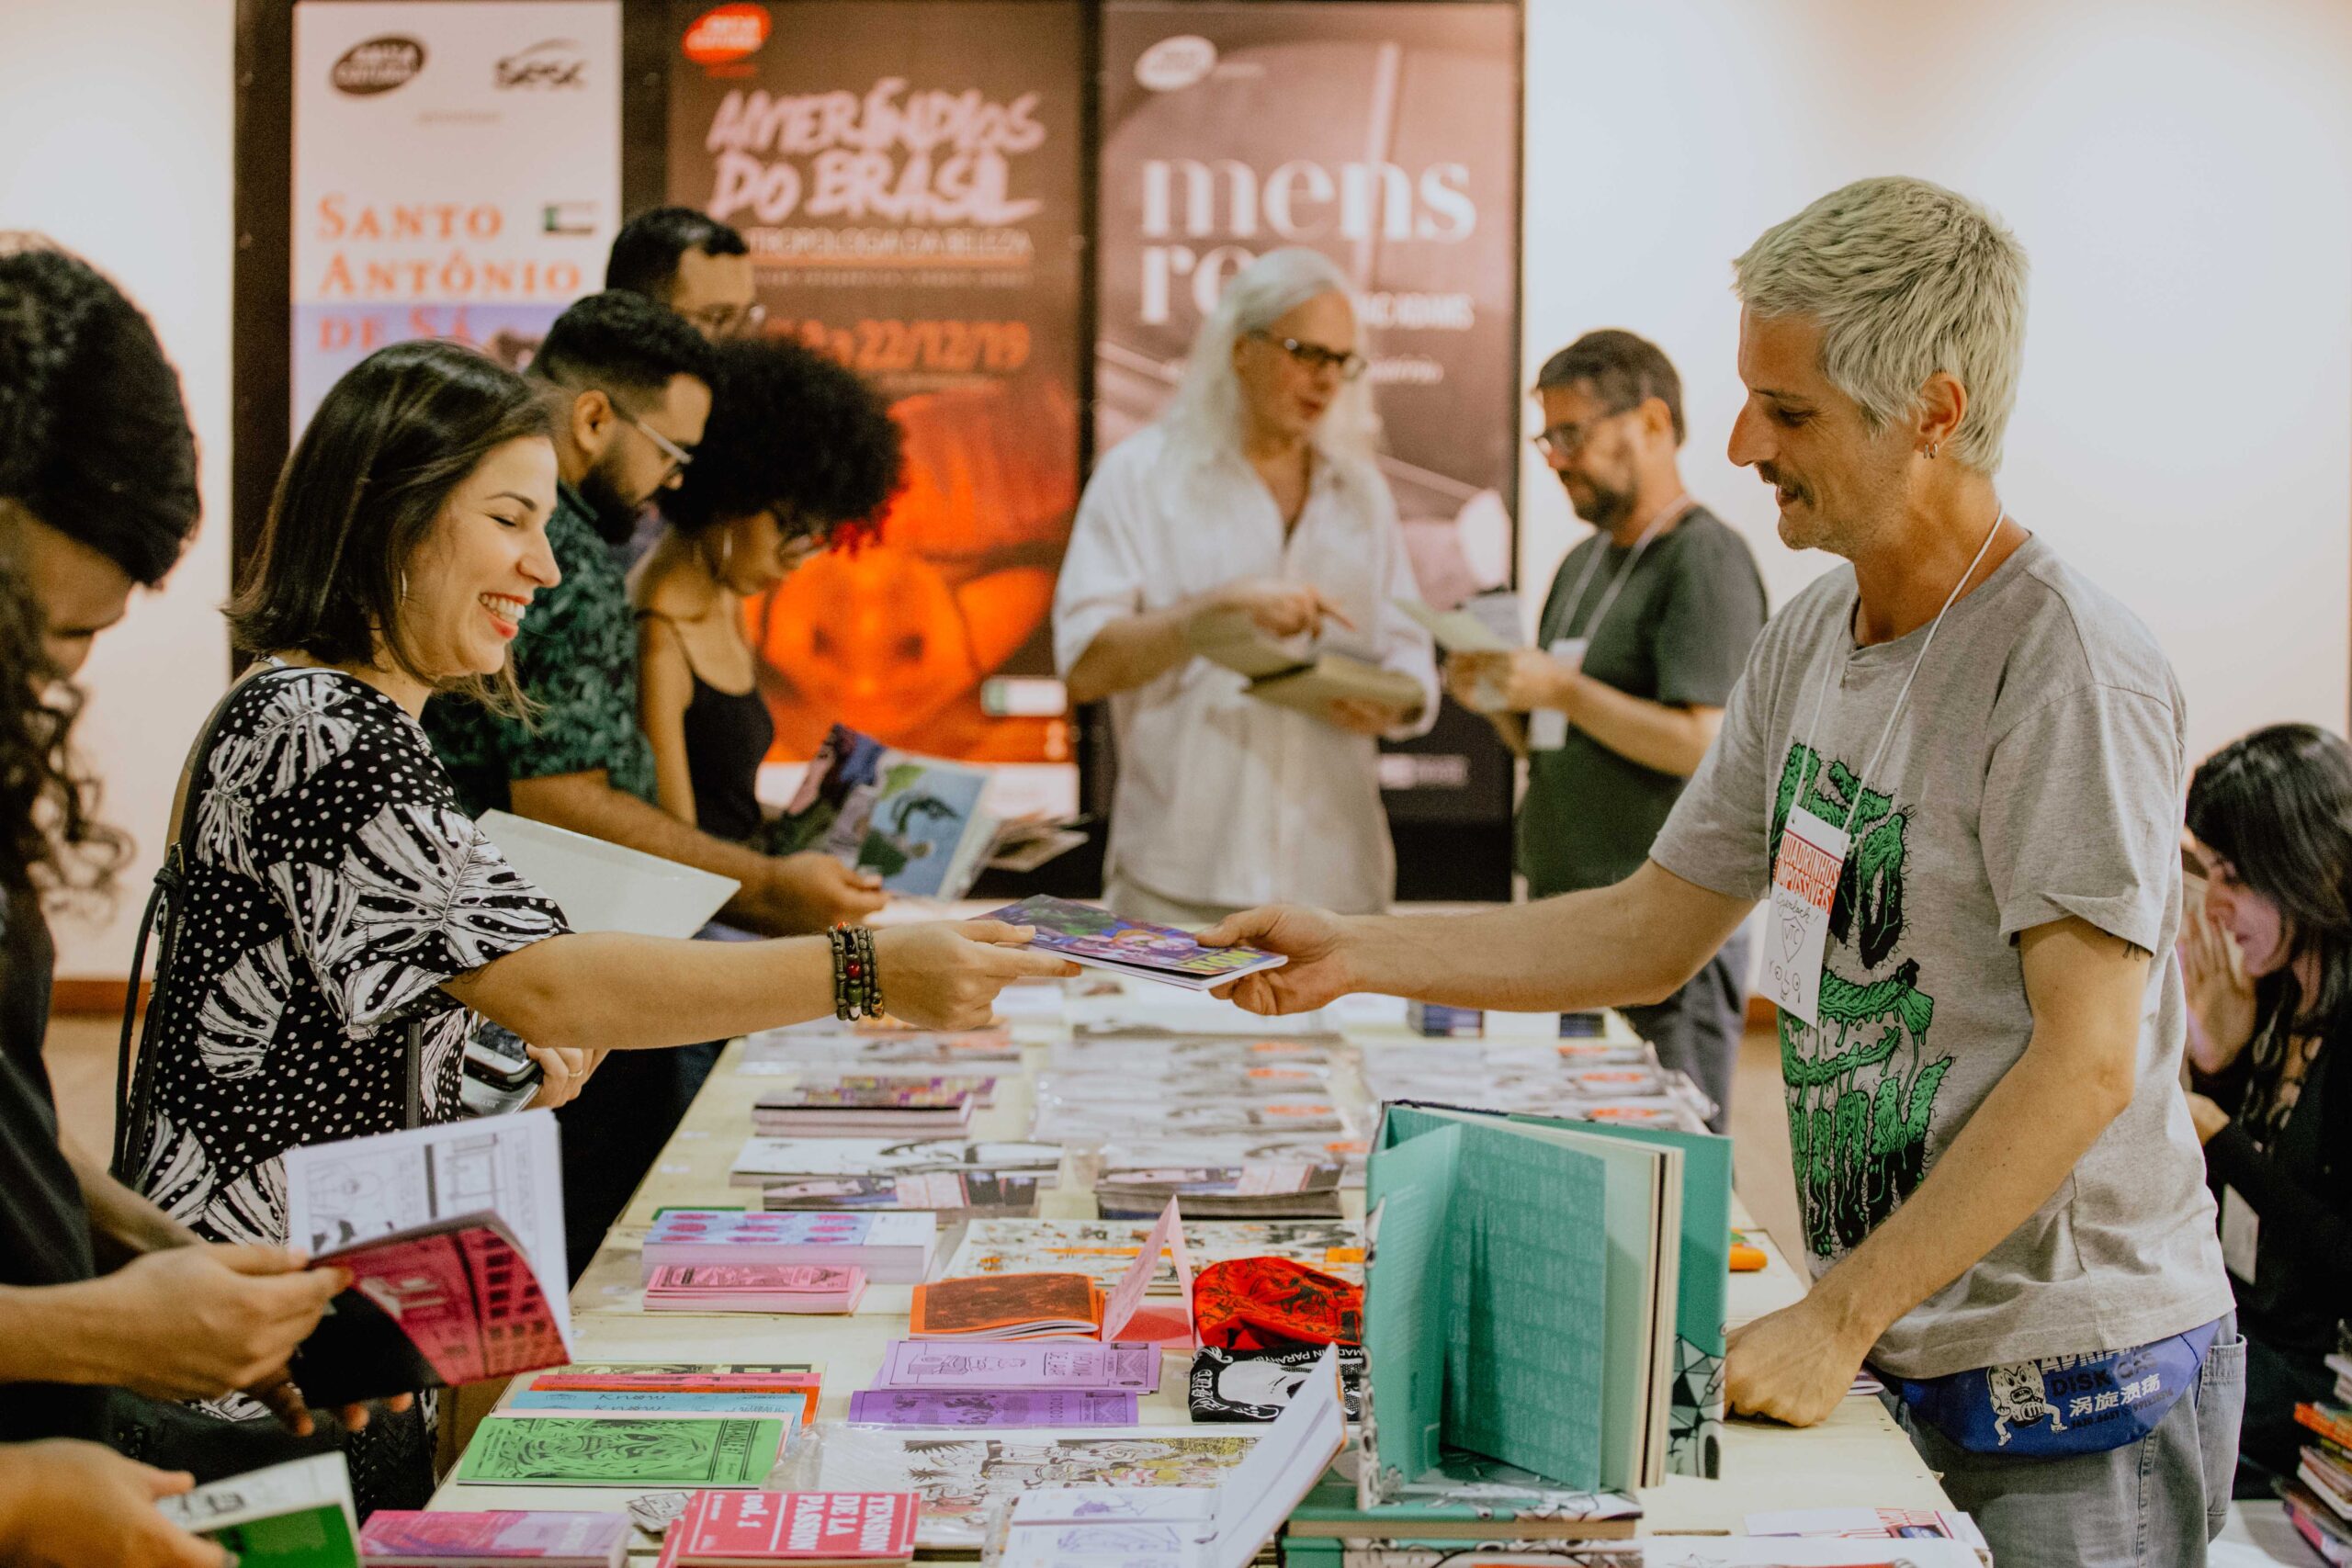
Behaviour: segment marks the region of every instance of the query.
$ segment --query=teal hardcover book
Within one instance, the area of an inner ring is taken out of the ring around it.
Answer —
[[[1440,1445],[1515,1467],[1560,1486],[1589,1491],[1653,1484],[1666,1472],[1680,1254],[1683,1152],[1670,1145],[1596,1134],[1589,1126],[1409,1102],[1387,1104],[1367,1171],[1367,1200],[1407,1222],[1394,1247],[1375,1236],[1368,1267],[1366,1327],[1372,1375],[1361,1498],[1365,1506],[1396,1501],[1404,1486],[1425,1477]],[[1443,1362],[1436,1429],[1428,1427],[1431,1359]],[[1411,1145],[1450,1131],[1453,1144],[1421,1151]],[[1442,1230],[1442,1245],[1422,1239],[1430,1225]]]
[[[1732,1145],[1728,1137],[1623,1124],[1565,1122],[1558,1119],[1520,1115],[1512,1119],[1675,1148],[1682,1155],[1681,1238],[1676,1307],[1676,1357],[1669,1399],[1667,1467],[1671,1472],[1710,1479],[1719,1477],[1724,1403],[1723,1385],[1731,1225]]]

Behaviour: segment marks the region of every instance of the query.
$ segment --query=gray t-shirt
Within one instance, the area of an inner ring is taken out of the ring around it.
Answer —
[[[1834,825],[1852,811],[1851,847],[1833,908],[1817,1031],[1781,1013],[1781,1051],[1808,1261],[1818,1277],[1904,1202],[2027,1045],[2033,1023],[2015,938],[2027,929],[2073,916],[2154,954],[2144,1000],[2134,1097],[2046,1203],[1962,1276],[1905,1315],[1878,1343],[1874,1361],[1915,1379],[2055,1355],[2123,1349],[2199,1325],[2232,1310],[2199,1149],[2177,1080],[2184,1044],[2184,995],[2173,954],[2179,915],[2184,738],[2182,699],[2163,654],[2142,623],[2031,538],[1945,616],[1871,779],[1854,777],[1869,761],[1928,630],[1865,649],[1854,644],[1855,574],[1846,567],[1813,584],[1768,626],[1727,707],[1722,733],[1657,840],[1652,859],[1682,878],[1739,898],[1760,899],[1792,799]]]

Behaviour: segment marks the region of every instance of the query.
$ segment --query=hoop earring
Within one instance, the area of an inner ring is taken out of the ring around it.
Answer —
[[[1934,460],[1938,455],[1939,444],[1931,442],[1925,446],[1923,456],[1929,460]]]
[[[398,576],[398,585],[399,602],[403,604],[407,602],[409,594],[408,580],[403,570]]]

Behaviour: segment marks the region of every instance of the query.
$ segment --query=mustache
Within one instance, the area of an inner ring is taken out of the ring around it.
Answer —
[[[1756,471],[1760,479],[1777,489],[1785,489],[1802,499],[1806,493],[1802,484],[1787,483],[1782,473],[1775,465],[1769,462],[1758,462],[1756,466]]]

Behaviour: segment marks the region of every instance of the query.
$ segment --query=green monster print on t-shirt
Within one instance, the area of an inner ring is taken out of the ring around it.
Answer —
[[[1779,781],[1771,828],[1773,857],[1793,799],[1825,822],[1848,825],[1851,844],[1828,917],[1830,953],[1820,982],[1818,1030],[1782,1010],[1777,1017],[1795,1178],[1808,1248],[1826,1258],[1857,1245],[1915,1190],[1923,1176],[1935,1101],[1953,1059],[1928,1055],[1935,998],[1917,987],[1918,962],[1897,955],[1905,931],[1905,866],[1909,810],[1864,787],[1848,765],[1794,742]],[[1859,956],[1865,979],[1839,975],[1837,959],[1848,951]]]

